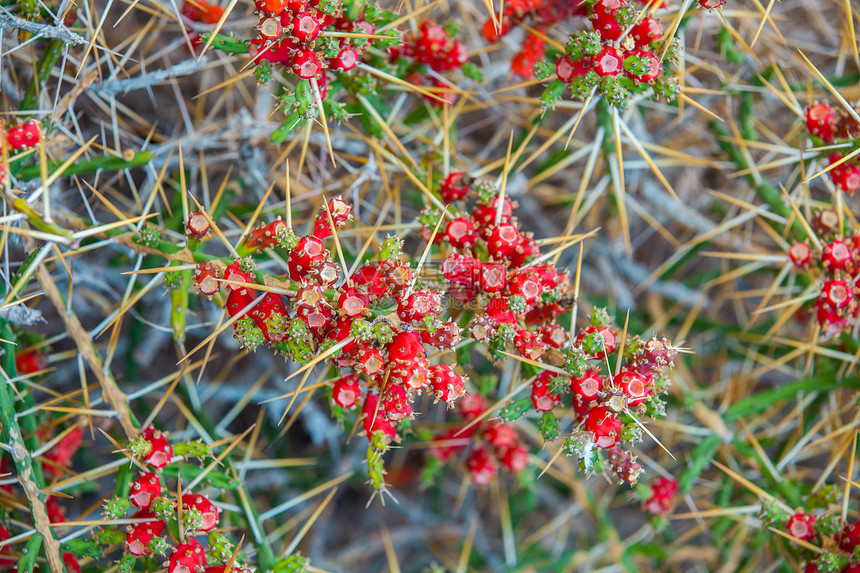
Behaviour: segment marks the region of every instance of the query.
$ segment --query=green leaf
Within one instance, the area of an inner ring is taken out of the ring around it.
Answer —
[[[211,47],[220,51],[231,54],[249,54],[250,43],[235,37],[217,34],[211,45]],[[204,42],[208,42],[211,33],[204,33],[200,35]]]

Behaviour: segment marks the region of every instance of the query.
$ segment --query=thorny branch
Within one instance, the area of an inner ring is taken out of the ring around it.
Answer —
[[[64,25],[52,25],[33,22],[16,16],[3,7],[0,7],[0,32],[7,27],[18,29],[33,34],[38,37],[41,37],[62,40],[64,43],[73,45],[86,44],[87,40],[82,36],[72,31]]]

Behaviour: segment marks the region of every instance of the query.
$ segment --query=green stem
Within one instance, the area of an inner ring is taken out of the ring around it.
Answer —
[[[63,176],[69,176],[92,173],[98,170],[115,171],[147,164],[153,157],[153,153],[148,151],[135,152],[131,159],[112,155],[105,155],[77,161],[63,172]],[[20,168],[16,175],[17,179],[28,180],[40,177],[40,164],[31,164]],[[54,171],[60,167],[62,163],[58,161],[47,161],[48,172]]]
[[[34,536],[38,536],[42,541],[32,540],[28,543],[28,547],[37,547],[43,544],[52,566],[56,567],[59,554],[59,542],[51,529],[45,527],[49,522],[44,502],[45,496],[41,492],[45,484],[39,465],[33,463],[32,456],[24,438],[15,410],[15,400],[10,390],[11,385],[7,380],[18,375],[15,363],[15,346],[11,341],[15,338],[6,320],[0,320],[0,347],[3,351],[0,363],[8,379],[0,381],[0,430],[4,443],[9,446],[20,484],[24,490],[38,531]],[[19,563],[23,571],[32,571],[34,559],[23,554]],[[60,571],[65,571],[62,562],[59,562]],[[33,423],[32,416],[26,416],[30,419]],[[50,539],[45,538],[46,532]]]
[[[23,111],[33,110],[37,108],[38,95],[61,55],[65,46],[64,42],[58,39],[55,39],[48,42],[45,50],[39,59],[36,65],[36,71],[21,101],[19,109]]]

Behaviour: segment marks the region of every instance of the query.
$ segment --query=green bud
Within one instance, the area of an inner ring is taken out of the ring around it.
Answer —
[[[111,519],[119,519],[125,516],[127,512],[131,509],[132,504],[127,498],[121,497],[112,497],[105,502],[103,513],[106,518]]]
[[[379,253],[379,260],[387,260],[396,259],[400,256],[403,244],[402,240],[395,236],[387,235],[380,248]]]
[[[499,414],[499,416],[503,423],[508,423],[516,420],[521,417],[529,411],[531,407],[531,402],[529,398],[521,398],[523,399],[509,401]]]
[[[259,60],[255,69],[255,78],[258,85],[266,85],[271,80],[273,69],[271,63],[267,60]]]
[[[555,415],[551,412],[545,412],[542,417],[538,425],[540,431],[542,436],[545,441],[555,441],[560,435],[560,430],[558,421]]]

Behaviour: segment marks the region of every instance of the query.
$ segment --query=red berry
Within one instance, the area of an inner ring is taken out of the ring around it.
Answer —
[[[503,455],[499,458],[501,462],[511,473],[518,474],[524,470],[529,464],[529,454],[527,449],[519,445],[505,451]]]
[[[572,378],[571,383],[571,389],[573,396],[572,404],[575,410],[581,414],[587,412],[589,405],[598,399],[600,393],[603,389],[603,379],[596,370],[587,370],[584,375],[578,378]]]
[[[619,419],[605,407],[598,407],[589,411],[585,421],[585,429],[593,434],[594,441],[599,448],[610,448],[616,445],[621,427],[621,423]]]
[[[394,422],[397,422],[411,416],[413,412],[411,405],[412,400],[407,389],[398,384],[389,384],[385,391],[382,406],[388,419]]]
[[[805,541],[809,541],[815,537],[815,524],[816,520],[814,515],[809,514],[799,511],[792,515],[789,519],[785,527],[785,531],[796,538]]]
[[[45,504],[45,507],[50,523],[62,523],[66,521],[66,518],[61,508],[57,502],[55,497],[49,497]]]
[[[82,569],[80,564],[77,560],[75,554],[68,552],[63,552],[62,557],[63,563],[66,569],[67,573],[81,573]]]
[[[831,279],[825,281],[821,289],[820,298],[823,302],[835,308],[839,309],[847,307],[853,299],[853,289],[849,281],[841,279]]]
[[[535,410],[542,412],[551,411],[561,403],[559,395],[551,392],[551,388],[557,376],[548,371],[543,371],[532,383],[531,395],[530,398]]]
[[[442,264],[442,274],[445,279],[468,289],[472,290],[475,286],[479,271],[481,268],[481,262],[474,258],[457,253],[453,253],[446,258]]]
[[[452,367],[448,365],[433,365],[428,367],[431,388],[437,400],[441,400],[447,403],[451,403],[461,397],[465,394],[465,381],[463,377],[456,373]]]
[[[463,431],[459,428],[451,428],[435,435],[432,440],[429,455],[443,462],[447,461],[453,453],[461,449],[471,442],[470,438],[474,433],[474,428]]]
[[[184,494],[181,499],[183,510],[195,509],[203,516],[199,527],[199,531],[208,532],[215,528],[219,522],[219,510],[209,499],[204,496],[197,494]]]
[[[626,0],[598,0],[593,4],[592,8],[594,15],[613,15],[621,8],[627,5]]]
[[[132,555],[141,556],[150,554],[149,544],[155,538],[160,536],[164,532],[166,527],[164,521],[153,519],[152,521],[148,521],[135,525],[131,531],[127,534],[125,542],[126,548]],[[153,517],[150,514],[145,517]]]
[[[454,248],[461,249],[466,249],[470,248],[474,245],[477,238],[477,233],[474,225],[470,219],[464,217],[460,217],[452,220],[448,223],[445,230],[445,234],[449,242]]]
[[[143,437],[149,444],[150,450],[144,457],[145,462],[154,467],[159,469],[164,467],[171,462],[173,455],[173,447],[162,432],[150,426],[143,431]]]
[[[314,41],[319,35],[322,29],[318,18],[314,15],[308,12],[299,12],[292,20],[292,28],[291,35],[297,40],[302,43],[309,43]]]
[[[662,29],[658,20],[650,17],[645,17],[640,22],[633,26],[629,35],[635,42],[636,47],[641,47],[646,46],[662,37]]]
[[[30,148],[36,146],[41,140],[41,132],[39,124],[36,120],[31,120],[27,122],[16,126],[10,127],[6,130],[6,140],[9,146],[13,150],[17,150],[25,148]]]
[[[544,54],[544,50],[546,42],[542,36],[531,33],[526,39],[521,50],[513,58],[511,64],[511,68],[514,73],[523,77],[528,78],[534,77],[534,67]]]
[[[358,53],[354,50],[350,48],[343,48],[335,58],[329,59],[329,65],[330,69],[343,72],[349,71],[356,67],[358,63]]]
[[[811,261],[812,251],[810,245],[805,241],[803,242],[797,242],[793,243],[789,250],[789,258],[796,267],[803,268],[809,265]]]
[[[344,288],[338,298],[338,305],[342,313],[351,318],[359,317],[369,312],[368,308],[369,302],[369,296],[360,292],[355,288]]]
[[[543,291],[542,283],[538,274],[530,271],[520,271],[515,274],[509,282],[508,289],[511,295],[517,295],[522,296],[528,306],[532,306],[537,303]]]
[[[394,427],[387,418],[386,413],[380,402],[378,393],[373,392],[367,394],[366,398],[362,407],[363,425],[366,435],[370,438],[374,432],[381,431],[389,441],[396,439],[396,431]]]
[[[257,4],[258,10],[264,10],[272,14],[277,15],[284,11],[287,3],[285,0],[257,0]]]
[[[310,79],[319,77],[323,70],[323,67],[319,60],[315,51],[311,50],[304,50],[296,53],[291,60],[290,66],[295,73],[302,79]]]
[[[482,431],[482,437],[491,447],[497,455],[501,455],[507,450],[511,448],[516,447],[519,443],[516,432],[513,427],[495,420],[489,423],[486,428]]]
[[[253,303],[254,299],[246,289],[230,291],[226,302],[226,309],[229,316],[234,317]]]
[[[162,485],[157,474],[153,473],[143,473],[133,482],[129,499],[138,509],[143,510],[148,509],[151,505],[153,500],[162,493]]]
[[[486,403],[484,399],[480,394],[475,393],[473,394],[468,394],[461,398],[457,403],[460,414],[466,421],[471,421],[483,414],[486,409]]]
[[[817,103],[808,107],[806,111],[806,125],[809,133],[821,139],[827,144],[834,139],[834,130],[836,125],[835,116],[835,112],[832,107],[826,104]]]
[[[279,18],[267,16],[263,16],[256,28],[259,38],[268,41],[277,41],[283,34],[283,27]]]
[[[494,293],[501,292],[507,288],[508,282],[508,276],[507,267],[502,264],[486,263],[480,266],[479,275],[479,283],[481,291],[487,293]]]
[[[15,353],[15,362],[16,370],[19,375],[31,374],[46,369],[48,365],[45,354],[39,349],[35,349]]]
[[[595,31],[599,33],[602,41],[614,41],[618,40],[623,32],[623,27],[618,23],[614,13],[596,12],[592,21],[592,26]]]
[[[412,361],[418,358],[425,358],[422,342],[420,337],[415,331],[400,331],[388,346],[388,353],[391,360],[397,362],[407,362]]]
[[[831,169],[829,173],[831,179],[835,185],[843,191],[853,194],[856,190],[860,189],[860,167],[853,163],[849,162],[843,162],[843,163]],[[829,160],[831,165],[837,162],[842,157],[838,154],[831,154]]]
[[[510,306],[507,297],[497,296],[489,300],[485,310],[487,316],[497,325],[505,323],[512,324],[517,324],[517,319],[513,312],[510,311]]]
[[[477,227],[484,229],[488,228],[494,225],[496,220],[499,198],[497,195],[489,205],[485,204],[480,204],[476,205],[472,212],[472,218]],[[513,213],[513,204],[509,198],[505,197],[502,207],[501,223],[506,223],[510,220]]]
[[[668,513],[672,508],[674,496],[678,488],[678,482],[673,479],[660,476],[651,483],[651,497],[644,501],[645,510],[654,515],[662,515]]]
[[[860,546],[860,522],[853,522],[853,523],[845,525],[838,537],[839,541],[839,547],[844,551],[850,554],[852,554],[857,547]]]
[[[511,28],[510,24],[506,18],[500,18],[500,30],[497,30],[495,23],[491,18],[485,21],[481,29],[482,34],[488,43],[495,43],[502,37],[506,35],[510,32]]]
[[[209,222],[205,215],[201,210],[190,215],[186,223],[186,234],[194,238],[199,239],[203,238],[208,232],[210,227]]]
[[[608,76],[615,76],[623,70],[623,59],[620,52],[615,48],[611,46],[605,46],[594,58],[592,68],[598,75],[603,77]]]
[[[290,278],[295,281],[301,281],[309,277],[311,273],[327,260],[327,252],[321,240],[312,236],[306,236],[300,238],[288,258],[288,264],[290,272]]]
[[[429,374],[426,359],[421,356],[417,359],[409,361],[396,363],[396,366],[392,370],[388,380],[392,383],[398,384],[409,390],[421,390],[427,385],[429,378]]]
[[[560,325],[556,323],[550,323],[541,327],[541,337],[544,344],[553,348],[560,349],[568,339],[567,336],[567,331]]]
[[[461,172],[451,172],[442,183],[439,192],[442,199],[446,204],[463,199],[469,192],[470,188],[468,184],[463,181],[465,174]]]
[[[420,322],[426,317],[432,314],[438,314],[441,309],[441,299],[438,293],[432,292],[415,292],[399,302],[397,313],[401,321],[408,322]]]
[[[242,270],[240,261],[236,260],[225,268],[224,275],[224,280],[234,282],[249,284],[256,282],[251,279],[251,274]],[[231,291],[241,291],[247,293],[247,287],[226,283],[227,288]]]
[[[472,449],[466,460],[466,468],[470,475],[472,482],[478,485],[487,485],[494,479],[497,472],[497,466],[489,452],[483,446],[479,446]]]
[[[816,301],[816,319],[823,333],[827,336],[832,336],[840,333],[847,325],[847,318],[841,314],[839,309],[825,303],[821,298]]]
[[[170,556],[168,564],[168,573],[196,573],[197,569],[206,566],[206,558],[202,547],[199,542],[192,538],[186,543],[178,545]]]
[[[370,346],[360,347],[356,355],[356,367],[370,377],[381,373],[385,365],[385,361],[380,351],[374,347]]]
[[[652,382],[646,377],[632,368],[625,368],[618,373],[614,379],[614,383],[617,388],[621,390],[628,400],[628,406],[632,407],[641,404],[648,398]]]
[[[573,60],[567,56],[561,56],[556,63],[556,73],[560,81],[567,83],[571,83],[575,78],[586,74],[591,68],[591,58],[584,58],[577,60]]]
[[[488,251],[491,258],[498,260],[503,260],[513,255],[520,241],[520,236],[517,228],[513,225],[507,223],[503,223],[493,228],[487,240]]]
[[[386,295],[386,287],[384,283],[382,274],[376,265],[365,265],[356,270],[351,276],[352,283],[368,294],[372,300]]]
[[[510,257],[510,263],[511,267],[516,268],[523,266],[528,260],[540,254],[540,250],[537,244],[531,236],[521,236],[520,241],[514,252]]]
[[[537,332],[526,329],[520,329],[516,331],[513,343],[519,354],[533,360],[538,360],[544,351],[544,346],[542,341]]]
[[[839,270],[847,270],[851,265],[853,257],[853,253],[849,244],[841,240],[835,240],[823,246],[822,250],[821,259],[823,265],[827,271],[832,272]]]
[[[195,283],[199,291],[205,296],[211,297],[220,290],[220,283],[218,280],[218,274],[216,269],[211,263],[202,263],[197,266],[195,273]]]

